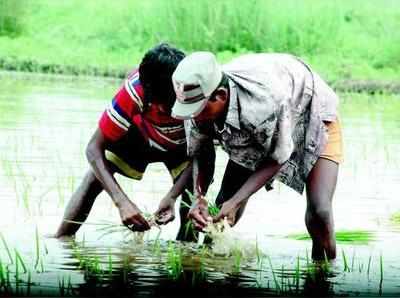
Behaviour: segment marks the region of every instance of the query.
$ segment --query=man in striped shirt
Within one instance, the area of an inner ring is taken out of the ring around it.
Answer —
[[[122,189],[114,177],[115,172],[137,180],[141,179],[148,164],[155,162],[163,162],[167,168],[174,182],[173,186],[161,201],[156,214],[156,223],[165,224],[174,219],[174,206],[176,198],[182,193],[186,186],[192,192],[191,181],[191,164],[186,153],[186,142],[183,121],[171,117],[171,109],[175,99],[175,93],[172,85],[171,76],[177,65],[184,57],[184,53],[166,44],[160,44],[146,53],[138,69],[133,70],[113,99],[110,105],[103,113],[99,122],[99,126],[92,137],[87,147],[86,154],[91,166],[82,183],[72,197],[65,211],[64,219],[56,233],[56,237],[75,234],[81,225],[75,222],[82,222],[86,219],[95,199],[103,189],[109,194],[119,211],[122,222],[133,231],[144,231],[150,229],[150,223]],[[183,240],[191,240],[195,235],[188,235],[184,231],[184,224],[187,220],[187,208],[180,207],[181,227],[176,239]],[[184,193],[183,200],[190,204],[188,196]]]

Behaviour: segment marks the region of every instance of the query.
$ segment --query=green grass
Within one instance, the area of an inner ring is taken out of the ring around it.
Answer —
[[[309,62],[329,80],[355,78],[369,79],[398,78],[397,70],[400,65],[400,33],[399,28],[400,6],[397,0],[368,1],[356,0],[341,1],[283,0],[278,2],[270,0],[222,0],[218,1],[206,0],[191,1],[181,0],[117,1],[95,0],[82,1],[76,0],[63,1],[41,0],[1,0],[0,4],[7,8],[2,10],[0,5],[0,50],[0,63],[3,68],[78,73],[84,70],[111,74],[118,69],[120,74],[138,63],[145,50],[161,41],[168,41],[187,51],[210,50],[217,53],[222,62],[244,52],[288,52],[301,56]],[[10,6],[20,3],[15,9]]]
[[[390,221],[395,224],[398,225],[400,225],[400,211],[397,212],[391,215],[393,216],[390,217]]]
[[[372,241],[375,240],[375,236],[373,232],[369,231],[361,230],[344,230],[342,231],[337,231],[336,234],[336,241],[342,243],[363,244],[367,244]],[[309,234],[305,233],[299,233],[297,234],[291,234],[286,237],[292,239],[297,240],[311,240]]]
[[[182,251],[180,247],[176,247],[174,243],[171,240],[168,244],[167,253],[167,260],[166,260],[168,271],[168,276],[174,280],[178,280],[181,276],[183,272],[182,259]]]
[[[25,11],[24,8],[27,1],[25,0],[20,0],[16,1],[10,0],[0,0],[0,35],[7,35],[13,37],[18,36],[22,32],[23,26],[23,16]]]

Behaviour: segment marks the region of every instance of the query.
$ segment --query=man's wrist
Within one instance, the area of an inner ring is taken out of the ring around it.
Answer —
[[[116,207],[120,208],[122,206],[128,201],[130,200],[126,197],[126,195],[121,194],[117,194],[112,196],[113,201],[116,206]]]
[[[196,206],[208,206],[208,202],[206,198],[204,196],[200,196],[195,199],[197,200],[195,200],[193,205]]]
[[[175,203],[178,197],[177,195],[176,197],[174,196],[167,195],[161,200],[164,201],[169,200],[174,202]]]
[[[237,206],[241,205],[244,200],[245,199],[241,198],[233,196],[232,198],[227,201],[231,201],[233,205]]]

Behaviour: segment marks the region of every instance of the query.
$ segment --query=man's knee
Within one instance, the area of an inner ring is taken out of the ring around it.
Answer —
[[[331,222],[332,216],[332,210],[331,206],[313,206],[307,208],[306,219],[307,223],[319,223],[328,224]]]

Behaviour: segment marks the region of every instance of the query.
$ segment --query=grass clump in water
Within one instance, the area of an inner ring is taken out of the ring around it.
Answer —
[[[390,221],[395,224],[398,225],[400,225],[400,211],[397,212],[391,215],[393,216],[390,217]]]
[[[338,242],[344,243],[361,244],[367,244],[370,242],[375,240],[375,236],[374,232],[365,230],[344,230],[342,231],[337,231],[335,234],[337,243]],[[306,233],[298,233],[296,234],[291,234],[286,237],[292,239],[297,240],[309,240],[312,238]]]
[[[178,246],[177,248],[171,240],[168,245],[167,255],[167,259],[168,275],[174,280],[178,280],[182,274],[183,273],[182,258],[182,251]]]

